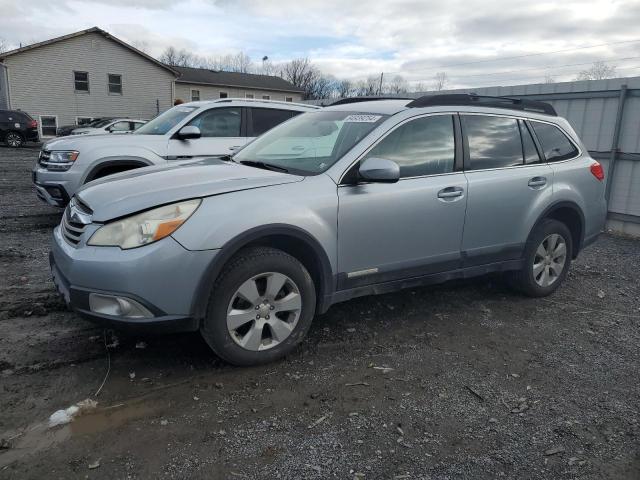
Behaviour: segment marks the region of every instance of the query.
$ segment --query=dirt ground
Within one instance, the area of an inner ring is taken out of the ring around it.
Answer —
[[[57,297],[49,277],[47,254],[51,230],[59,221],[61,213],[38,203],[31,186],[29,172],[37,149],[0,149],[0,478],[114,478],[443,479],[640,479],[640,241],[607,234],[580,255],[563,287],[550,298],[533,300],[510,292],[497,276],[359,299],[335,306],[316,320],[305,343],[286,360],[257,368],[234,368],[216,358],[197,335],[131,337],[98,329],[67,310]],[[87,398],[98,401],[98,407],[66,426],[48,429],[48,416]]]

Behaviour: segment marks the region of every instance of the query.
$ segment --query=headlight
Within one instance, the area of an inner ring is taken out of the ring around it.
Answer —
[[[73,164],[79,155],[79,151],[51,151],[47,160],[46,158],[46,166],[48,170],[61,171],[65,171],[69,169]]]
[[[172,234],[189,218],[201,203],[201,199],[195,199],[164,206],[125,218],[105,225],[97,230],[88,241],[88,245],[99,246],[118,246],[123,249],[129,249],[152,243]]]

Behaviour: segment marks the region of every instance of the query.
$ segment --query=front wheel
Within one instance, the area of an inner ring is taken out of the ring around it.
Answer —
[[[315,313],[316,295],[314,283],[306,268],[295,258],[282,251],[273,248],[257,247],[240,252],[226,266],[212,288],[205,318],[201,327],[202,336],[215,353],[228,362],[238,365],[249,365],[265,363],[281,358],[290,352],[302,341],[308,330]]]
[[[19,133],[13,132],[8,132],[5,137],[5,142],[8,147],[17,148],[21,147],[22,146],[24,142],[22,137]]]
[[[565,224],[553,219],[547,219],[537,226],[530,238],[525,249],[523,266],[521,270],[510,274],[509,278],[513,286],[528,296],[537,297],[547,296],[555,291],[562,283],[566,277],[571,261],[573,249],[571,234]]]

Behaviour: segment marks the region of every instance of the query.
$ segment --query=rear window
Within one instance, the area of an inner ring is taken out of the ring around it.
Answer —
[[[287,110],[259,108],[251,108],[252,120],[251,124],[252,128],[252,136],[258,136],[290,118],[295,114],[300,113]]]
[[[545,157],[548,162],[560,161],[576,157],[579,152],[577,148],[557,126],[544,123],[532,121],[531,123],[541,145]]]
[[[468,140],[470,169],[475,170],[509,167],[523,164],[523,151],[518,123],[517,119],[495,116],[466,115],[462,116],[464,124],[464,130]]]

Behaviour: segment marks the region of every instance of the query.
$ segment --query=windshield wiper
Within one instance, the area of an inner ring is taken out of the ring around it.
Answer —
[[[234,161],[231,155],[227,154],[225,155],[223,155],[216,158],[218,158],[223,161]]]
[[[238,162],[244,165],[260,168],[267,170],[276,171],[287,173],[290,172],[286,168],[274,165],[259,161],[245,160]]]

